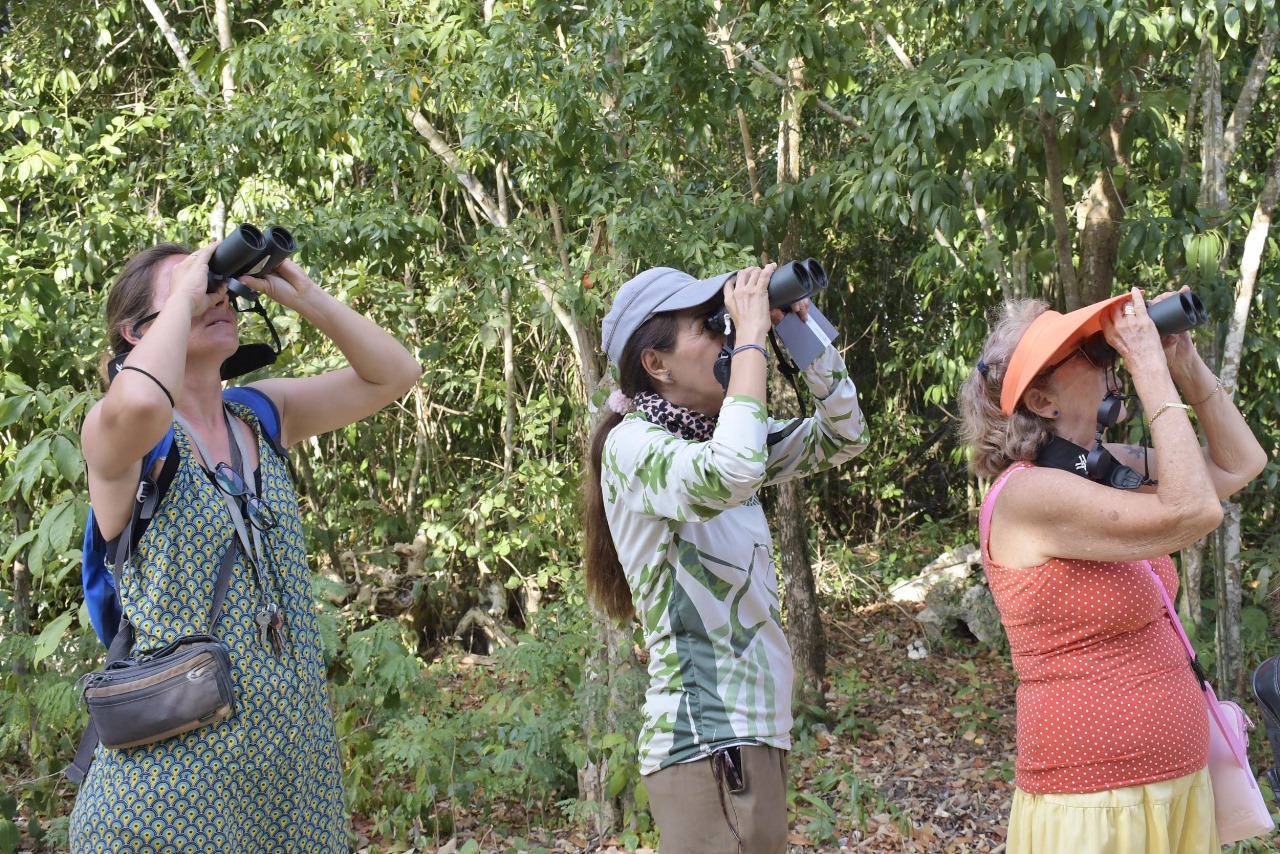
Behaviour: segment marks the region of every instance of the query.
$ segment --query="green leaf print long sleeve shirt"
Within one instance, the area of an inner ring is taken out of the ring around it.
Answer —
[[[787,424],[770,419],[762,402],[742,395],[726,397],[711,439],[700,443],[681,439],[637,413],[627,416],[608,436],[602,460],[602,486],[610,530],[628,581],[650,655],[649,676],[639,748],[642,775],[699,757],[722,745],[754,742],[789,750],[793,672],[788,644],[782,629],[771,535],[757,493],[762,486],[812,474],[850,459],[865,448],[863,421],[855,388],[836,349],[830,348],[802,375],[817,402],[815,413],[783,440],[768,448],[765,436]]]

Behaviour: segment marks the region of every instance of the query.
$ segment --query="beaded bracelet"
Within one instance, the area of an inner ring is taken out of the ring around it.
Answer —
[[[768,356],[767,350],[761,344],[745,344],[734,348],[731,353],[731,357],[735,356],[742,351],[751,350],[757,350],[763,354],[767,362]]]
[[[1170,402],[1164,402],[1148,420],[1149,426],[1154,424],[1155,420],[1168,409],[1173,408],[1181,409],[1190,412],[1191,406],[1182,403]]]

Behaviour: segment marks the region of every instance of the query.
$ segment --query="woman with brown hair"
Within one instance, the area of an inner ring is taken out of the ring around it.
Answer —
[[[766,334],[783,313],[769,310],[768,287],[774,265],[700,280],[669,267],[647,270],[621,286],[603,323],[603,344],[620,383],[592,440],[586,486],[586,555],[588,591],[596,603],[620,622],[639,616],[648,653],[649,682],[639,743],[640,764],[664,854],[786,851],[787,830],[785,751],[790,748],[792,664],[781,621],[771,536],[758,495],[763,486],[820,471],[850,459],[865,447],[856,391],[837,350],[830,345],[803,374],[816,401],[817,415],[800,421],[776,422],[766,413]],[[726,336],[707,325],[721,305],[728,311],[737,346],[725,353]],[[791,307],[804,319],[809,309],[806,300]],[[725,362],[732,369],[721,385]]]
[[[1213,794],[1208,775],[1209,725],[1205,701],[1164,603],[1177,595],[1178,575],[1169,553],[1192,544],[1221,523],[1220,500],[1245,487],[1266,465],[1266,456],[1226,391],[1201,359],[1187,331],[1161,338],[1138,288],[1127,294],[1063,315],[1032,299],[1007,304],[961,394],[964,429],[976,474],[996,479],[981,508],[980,537],[984,568],[1010,640],[1014,668],[1018,675],[1016,785],[1007,844],[1010,854],[1126,854],[1200,854],[1218,850]],[[1102,427],[1123,418],[1123,400],[1113,365],[1122,357],[1147,417],[1152,447],[1097,443]],[[1190,419],[1194,413],[1207,443],[1203,448]]]
[[[210,291],[209,260],[216,243],[193,252],[180,244],[162,244],[143,251],[128,262],[107,299],[107,326],[116,373],[106,393],[88,413],[81,434],[91,502],[101,535],[112,541],[129,525],[141,478],[141,460],[172,428],[177,468],[146,529],[117,573],[116,595],[134,634],[133,656],[144,655],[186,635],[211,634],[226,647],[231,662],[236,712],[225,719],[140,747],[97,750],[71,814],[72,851],[342,852],[347,850],[339,760],[297,498],[285,461],[274,450],[363,419],[406,393],[421,372],[416,360],[389,333],[329,295],[289,259],[263,278],[245,277],[242,282],[298,314],[331,340],[349,363],[339,370],[304,378],[271,378],[250,384],[278,413],[279,442],[270,441],[251,407],[223,400],[223,367],[240,349],[237,312],[223,282]],[[223,557],[235,554],[221,607],[210,626],[210,611]]]

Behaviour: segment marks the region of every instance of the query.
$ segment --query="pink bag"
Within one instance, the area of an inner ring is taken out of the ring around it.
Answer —
[[[1146,562],[1163,597],[1171,623],[1182,641],[1203,689],[1209,714],[1210,750],[1208,767],[1214,793],[1216,820],[1220,843],[1224,845],[1267,833],[1274,829],[1274,823],[1263,798],[1255,776],[1249,767],[1247,753],[1247,729],[1253,725],[1236,703],[1218,700],[1195,658],[1195,653],[1177,617],[1168,595],[1150,563]]]

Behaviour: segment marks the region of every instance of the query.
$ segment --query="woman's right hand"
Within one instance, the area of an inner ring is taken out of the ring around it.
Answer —
[[[221,286],[212,293],[208,292],[209,262],[212,254],[221,241],[216,241],[202,247],[189,255],[172,268],[169,278],[168,299],[179,297],[190,302],[191,317],[200,317],[224,297],[220,296]]]
[[[741,270],[724,285],[724,302],[733,322],[736,343],[763,343],[771,326],[768,286],[777,263],[771,263],[762,268],[751,267]]]
[[[1154,323],[1149,317],[1142,291],[1135,287],[1131,293],[1131,301],[1114,306],[1111,311],[1110,325],[1104,328],[1104,337],[1124,361],[1130,373],[1136,375],[1145,371],[1158,370],[1168,371],[1164,348]]]

